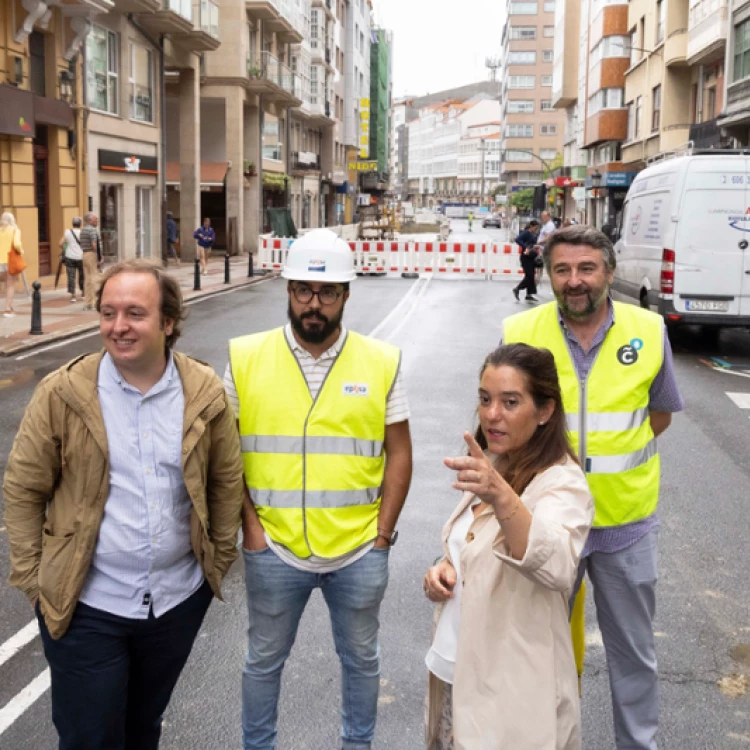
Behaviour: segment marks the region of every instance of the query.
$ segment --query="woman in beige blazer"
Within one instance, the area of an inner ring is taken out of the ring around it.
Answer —
[[[501,346],[487,358],[481,370],[478,413],[480,425],[474,437],[466,433],[469,455],[445,460],[446,465],[457,472],[455,488],[465,492],[442,532],[444,557],[425,574],[425,595],[439,606],[435,636],[426,660],[430,672],[426,732],[427,750],[581,750],[580,717],[577,675],[568,620],[568,602],[575,580],[580,555],[593,519],[593,503],[585,478],[568,442],[559,384],[553,357],[550,351],[518,344]]]

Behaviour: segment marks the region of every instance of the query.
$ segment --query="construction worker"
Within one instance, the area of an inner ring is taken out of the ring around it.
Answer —
[[[578,586],[587,571],[593,587],[597,614],[606,654],[613,705],[615,743],[618,750],[656,750],[659,703],[653,624],[656,604],[658,505],[660,469],[656,438],[670,426],[672,413],[684,408],[674,375],[671,350],[662,319],[651,311],[613,301],[609,294],[617,261],[611,241],[600,231],[584,226],[573,226],[554,231],[545,242],[543,255],[556,301],[504,320],[504,343],[522,342],[549,349],[555,356],[571,438],[588,479],[595,503],[595,519],[578,567]]]
[[[473,232],[472,228],[474,219],[474,215],[471,211],[468,216],[468,228],[469,232]]]
[[[341,323],[351,281],[356,278],[351,248],[331,231],[318,228],[292,244],[282,276],[288,280],[288,326],[231,340],[225,386],[238,418],[248,492],[243,515],[243,541],[249,622],[248,647],[243,676],[243,741],[245,750],[270,750],[276,747],[278,703],[282,670],[294,642],[300,619],[313,589],[320,588],[329,610],[335,643],[342,670],[342,742],[345,750],[370,748],[375,729],[380,677],[378,634],[380,605],[387,585],[389,551],[397,539],[396,525],[411,482],[412,461],[408,403],[400,372],[400,352],[395,347],[347,330]]]

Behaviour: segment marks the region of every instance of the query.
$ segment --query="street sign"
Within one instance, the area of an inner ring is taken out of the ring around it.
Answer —
[[[378,164],[377,160],[366,160],[364,161],[349,162],[348,167],[349,171],[364,172],[378,172]]]

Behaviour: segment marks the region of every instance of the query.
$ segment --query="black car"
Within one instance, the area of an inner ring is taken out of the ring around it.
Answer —
[[[490,215],[483,219],[482,223],[482,227],[485,228],[489,227],[502,228],[502,218],[498,215]]]

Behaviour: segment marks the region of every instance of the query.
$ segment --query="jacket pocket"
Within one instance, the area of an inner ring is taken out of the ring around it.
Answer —
[[[75,532],[70,532],[58,535],[45,528],[42,537],[42,552],[39,570],[39,589],[47,603],[59,613],[62,609],[70,593],[69,571],[75,550]]]

